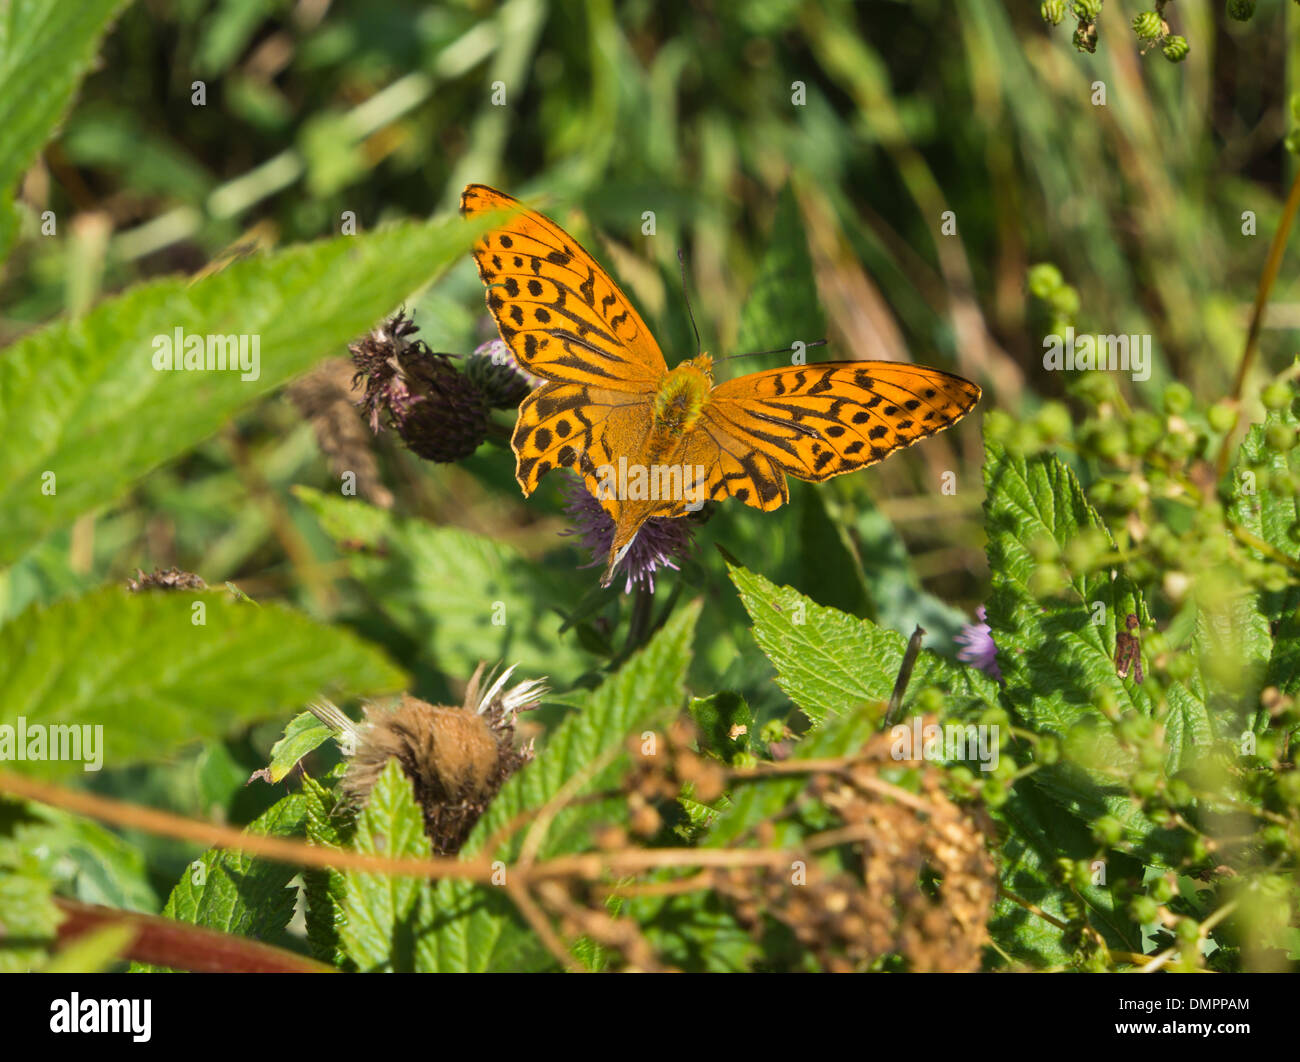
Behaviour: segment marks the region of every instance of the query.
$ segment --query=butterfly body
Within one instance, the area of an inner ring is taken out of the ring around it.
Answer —
[[[652,432],[648,447],[651,454],[666,452],[697,424],[704,409],[713,386],[712,359],[708,354],[702,354],[667,372],[658,385],[654,394]]]
[[[654,338],[627,297],[596,261],[555,223],[486,185],[469,185],[462,195],[462,212],[469,216],[493,210],[513,211],[510,218],[481,238],[473,252],[500,335],[524,369],[548,381],[523,399],[511,443],[517,458],[516,478],[526,496],[554,466],[576,470],[616,524],[604,584],[647,519],[684,516],[706,501],[730,497],[767,512],[788,501],[787,476],[817,482],[881,461],[890,453],[953,424],[973,408],[981,393],[977,385],[940,370],[896,362],[848,361],[779,367],[714,384],[711,356],[702,353],[669,370]]]

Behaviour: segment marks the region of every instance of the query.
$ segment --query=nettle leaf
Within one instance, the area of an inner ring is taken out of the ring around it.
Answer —
[[[1139,591],[1121,571],[1082,573],[1070,570],[1064,560],[1038,562],[1030,552],[1034,540],[1049,539],[1064,558],[1071,543],[1085,532],[1110,544],[1109,535],[1072,471],[1052,455],[1012,456],[999,443],[987,442],[985,472],[988,551],[993,587],[986,613],[999,653],[1008,701],[1033,731],[1064,736],[1078,723],[1103,720],[1093,701],[1098,692],[1109,689],[1120,708],[1151,716],[1154,708],[1149,692],[1132,678],[1118,678],[1114,657],[1117,629],[1131,613],[1147,626],[1151,620]],[[1065,763],[1039,768],[1033,781],[1086,821],[1110,812],[1123,822],[1130,841],[1158,846],[1173,843],[1133,803],[1105,769],[1115,768],[1122,777],[1133,770],[1132,757],[1119,746],[1105,725],[1096,730],[1096,770]],[[1194,743],[1208,741],[1212,732],[1203,701],[1189,689],[1169,698],[1171,743],[1167,771],[1178,771]],[[1064,592],[1041,599],[1030,585],[1037,567],[1050,564],[1059,566]]]
[[[334,732],[311,712],[304,712],[294,718],[286,727],[283,735],[272,747],[269,768],[271,781],[277,783],[287,776],[303,757],[330,739]]]
[[[163,915],[181,922],[282,946],[287,943],[284,931],[293,915],[298,893],[290,884],[300,871],[290,864],[262,859],[248,853],[226,849],[210,849],[186,868],[163,910]],[[284,838],[299,838],[305,836],[308,798],[298,792],[284,797],[252,822],[244,831],[251,835]],[[133,962],[133,972],[159,972],[167,969]]]
[[[30,608],[0,632],[0,724],[60,726],[102,726],[102,764],[114,767],[163,757],[190,743],[225,735],[256,720],[288,712],[323,694],[338,698],[403,689],[407,678],[376,648],[343,629],[323,625],[276,603],[260,607],[232,602],[224,593],[128,592],[108,586],[81,598]],[[81,760],[15,759],[10,768],[44,777],[83,771]],[[204,607],[204,624],[194,623],[196,605]]]
[[[48,948],[54,944],[58,926],[64,918],[54,901],[56,881],[46,860],[43,846],[49,837],[51,826],[42,808],[23,801],[0,797],[0,973],[27,972],[42,961]]]
[[[1062,857],[1074,860],[1093,859],[1097,847],[1082,824],[1035,788],[1023,782],[1014,787],[1007,801],[991,813],[1004,826],[1006,835],[998,858],[1001,886],[1061,921],[1070,921],[1062,905],[1072,897],[1083,904],[1089,924],[1100,931],[1110,948],[1141,953],[1141,929],[1116,901],[1113,885],[1123,877],[1141,880],[1141,864],[1119,852],[1110,852],[1096,869],[1097,883],[1075,891],[1056,881],[1056,861]],[[1003,895],[996,900],[989,926],[991,935],[1008,954],[1037,968],[1072,964],[1075,954],[1062,929]]]
[[[363,235],[324,240],[242,260],[198,280],[178,276],[138,285],[123,295],[105,300],[78,321],[61,321],[18,340],[0,358],[0,538],[0,564],[12,562],[48,532],[121,495],[137,479],[211,435],[241,410],[374,325],[397,301],[431,279],[467,249],[481,226],[457,218],[429,223],[401,223]],[[240,370],[166,371],[154,369],[155,340],[174,338],[179,328],[186,337],[246,337],[250,356],[254,338],[260,352],[256,378],[242,379]]]
[[[47,0],[9,0],[0,16],[0,213],[6,218],[13,216],[12,189],[56,128],[69,107],[79,82],[93,64],[99,41],[118,12],[127,5],[125,0],[87,0],[77,3],[52,3]],[[12,238],[12,228],[0,240],[0,259],[6,254]]]
[[[60,892],[83,902],[148,913],[157,911],[158,900],[148,880],[146,861],[140,849],[97,822],[48,806],[32,804],[27,807],[31,817],[46,822],[46,828],[27,842],[37,855],[42,872],[58,885]]]
[[[833,717],[846,716],[866,704],[884,704],[892,694],[908,641],[903,635],[838,611],[822,607],[789,587],[777,587],[759,574],[729,564],[729,574],[753,623],[754,638],[777,670],[777,684],[816,726]],[[998,703],[997,683],[975,668],[951,662],[923,649],[918,657],[903,703],[905,712],[923,688],[936,685],[949,695],[951,705]]]
[[[1297,534],[1300,530],[1300,497],[1275,485],[1269,473],[1275,473],[1281,478],[1300,473],[1300,449],[1282,450],[1268,444],[1267,435],[1269,427],[1282,426],[1297,430],[1300,424],[1293,405],[1269,412],[1263,424],[1254,424],[1241,443],[1232,481],[1233,493],[1232,514],[1239,524],[1286,555],[1294,556],[1297,549]]]
[[[414,970],[418,931],[417,920],[423,878],[345,870],[341,912],[345,920],[340,929],[340,940],[347,955],[360,972],[399,972]],[[433,853],[425,832],[423,814],[414,798],[412,786],[396,759],[390,759],[374,786],[357,820],[352,847],[359,853],[395,858],[429,858]]]
[[[1233,476],[1234,498],[1230,513],[1236,523],[1286,556],[1295,557],[1300,546],[1300,497],[1273,481],[1300,475],[1300,447],[1284,451],[1268,445],[1267,430],[1276,424],[1300,431],[1295,402],[1281,410],[1270,411],[1263,425],[1253,425],[1242,443]],[[1273,640],[1262,685],[1278,685],[1286,694],[1300,694],[1300,587],[1294,586],[1260,595],[1259,610]],[[1268,724],[1262,711],[1256,725],[1261,728]]]
[[[513,548],[486,535],[404,519],[352,497],[334,497],[300,486],[295,492],[336,542],[348,541],[347,564],[384,616],[425,650],[425,660],[448,674],[468,676],[480,661],[506,660],[557,678],[577,676],[591,664],[576,635],[559,636],[563,620],[557,608],[576,601],[588,585],[589,575],[577,572],[570,581],[560,580]]]
[[[340,968],[355,971],[355,967],[343,949],[341,931],[346,919],[343,913],[343,902],[347,892],[344,873],[336,868],[307,867],[302,870],[303,891],[306,902],[305,918],[308,943],[312,956],[318,960]],[[305,830],[308,840],[315,846],[342,850],[347,847],[354,822],[349,816],[337,814],[338,807],[335,790],[324,787],[314,779],[306,776],[300,792],[306,800]]]
[[[471,834],[462,851],[471,855],[522,813],[545,806],[574,777],[581,774],[584,781],[573,790],[574,797],[611,788],[626,769],[628,756],[625,746],[629,736],[663,727],[686,703],[685,681],[691,655],[691,644],[701,605],[698,601],[677,610],[644,648],[580,701],[580,710],[569,713],[537,753],[537,758],[507,782]],[[464,971],[538,969],[555,965],[499,890],[446,879],[429,890],[417,968],[430,971]],[[555,816],[538,851],[539,859],[586,849],[592,825],[621,817],[623,801],[615,800],[599,804],[563,808]],[[506,838],[494,856],[509,863],[517,854],[527,828]]]

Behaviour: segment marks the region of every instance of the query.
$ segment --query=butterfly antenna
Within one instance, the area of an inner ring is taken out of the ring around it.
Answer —
[[[794,349],[793,345],[764,351],[748,352],[738,353],[715,359],[718,362],[744,357],[781,353],[788,353]],[[805,349],[827,345],[827,341],[824,337],[820,339],[804,344]]]
[[[684,252],[679,248],[677,253],[679,260],[683,291],[688,312],[697,342],[697,355],[699,354],[702,346],[689,296],[686,274]]]

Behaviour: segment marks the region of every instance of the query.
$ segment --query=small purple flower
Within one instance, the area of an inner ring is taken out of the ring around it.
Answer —
[[[638,531],[618,569],[626,575],[624,593],[630,593],[634,585],[639,584],[653,593],[655,586],[655,571],[661,568],[679,570],[675,560],[685,556],[694,543],[689,523],[684,519],[652,517]],[[613,541],[615,523],[581,481],[571,478],[562,489],[566,513],[574,527],[560,534],[581,536],[581,546],[592,553],[593,561],[580,567],[588,568],[606,565]]]
[[[958,659],[973,665],[1000,683],[1003,679],[997,660],[997,646],[991,634],[991,629],[986,621],[986,608],[982,605],[976,609],[976,616],[979,622],[974,624],[966,624],[954,639],[962,647],[958,654]]]

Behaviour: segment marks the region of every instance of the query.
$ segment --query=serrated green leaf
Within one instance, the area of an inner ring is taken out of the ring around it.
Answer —
[[[581,711],[570,713],[540,749],[535,760],[511,778],[476,825],[462,851],[470,855],[524,811],[544,806],[573,776],[609,758],[604,768],[593,771],[573,793],[574,797],[607,789],[626,767],[627,753],[619,750],[629,735],[660,726],[685,705],[685,681],[700,604],[696,601],[676,611],[650,642],[582,701]],[[542,969],[555,964],[520,920],[499,890],[446,879],[428,890],[417,968],[428,971],[464,971]],[[538,852],[539,859],[584,849],[591,825],[618,814],[616,803],[562,809],[555,817]],[[522,838],[517,834],[505,840],[495,857],[508,861],[516,855]]]
[[[1122,710],[1152,715],[1154,705],[1145,686],[1117,676],[1114,658],[1117,628],[1131,613],[1148,626],[1151,620],[1139,591],[1122,571],[1074,572],[1061,561],[1039,562],[1029,550],[1036,539],[1050,539],[1064,557],[1069,544],[1086,531],[1111,543],[1105,527],[1089,503],[1074,473],[1053,455],[1015,456],[991,441],[986,444],[985,480],[988,553],[993,585],[987,612],[1006,685],[1006,695],[1021,717],[1034,731],[1064,736],[1081,721],[1102,719],[1093,701],[1100,692],[1109,690]],[[1108,813],[1122,821],[1129,841],[1149,847],[1148,856],[1155,860],[1173,840],[1151,822],[1105,772],[1063,763],[1041,768],[1032,780],[1086,822]],[[1190,690],[1170,698],[1170,708],[1180,716],[1170,725],[1181,738],[1171,749],[1166,769],[1172,773],[1185,765],[1177,757],[1188,753],[1196,737],[1212,734],[1203,702]],[[1133,758],[1114,741],[1108,727],[1099,727],[1096,736],[1097,766],[1131,771]],[[1030,586],[1036,566],[1060,564],[1063,593],[1042,599]]]
[[[340,934],[345,920],[342,904],[347,891],[343,872],[333,868],[308,867],[303,869],[303,888],[306,905],[305,918],[309,948],[313,957],[342,969],[355,970],[355,966],[344,952]],[[314,846],[343,850],[347,847],[353,822],[337,815],[335,793],[308,776],[304,778],[301,793],[306,801],[306,836]]]
[[[54,940],[62,915],[53,900],[55,881],[44,864],[41,846],[49,834],[49,824],[39,807],[21,801],[0,797],[0,973],[25,972],[41,962]]]
[[[10,198],[15,184],[53,134],[69,105],[80,81],[92,65],[98,44],[116,14],[126,6],[125,0],[86,0],[76,3],[60,3],[49,0],[10,0],[0,7],[0,209],[7,215],[13,213]],[[0,239],[0,258],[7,248],[7,241]]]
[[[1298,550],[1295,536],[1300,526],[1300,498],[1274,486],[1270,472],[1280,478],[1300,473],[1300,447],[1283,452],[1267,445],[1267,429],[1276,424],[1300,430],[1300,422],[1293,403],[1282,409],[1271,411],[1263,424],[1253,426],[1242,442],[1233,476],[1234,498],[1230,513],[1235,522],[1285,555],[1294,558]],[[1277,685],[1285,694],[1300,694],[1300,587],[1292,586],[1286,589],[1260,594],[1259,612],[1273,638],[1263,685]],[[1257,729],[1266,725],[1266,713],[1261,712],[1256,721]]]
[[[817,604],[789,587],[778,587],[758,574],[730,564],[727,569],[753,622],[754,637],[777,671],[777,684],[817,726],[832,717],[846,716],[865,705],[884,705],[892,693],[908,641],[901,634]],[[903,703],[905,712],[920,690],[930,685],[938,686],[957,701],[997,704],[997,684],[976,669],[944,660],[923,648],[918,657]]]
[[[561,582],[510,546],[485,535],[396,516],[355,498],[336,497],[300,487],[294,492],[312,511],[335,541],[351,540],[346,560],[354,577],[367,589],[377,607],[416,643],[425,647],[424,661],[448,674],[468,677],[480,661],[506,660],[561,681],[584,672],[590,663],[575,634],[557,635],[563,621],[556,607],[578,600],[591,576],[577,572],[569,582]]]
[[[105,300],[81,319],[57,323],[20,339],[0,355],[0,511],[0,564],[14,560],[48,532],[119,496],[133,481],[217,431],[234,414],[370,328],[401,299],[432,278],[468,248],[481,225],[452,219],[426,223],[401,223],[363,235],[324,240],[242,260],[202,279],[170,278],[138,285],[120,297]],[[247,336],[259,339],[258,378],[244,381],[239,371],[158,371],[153,365],[156,337],[174,337],[178,328],[187,336]]]
[[[269,768],[271,780],[277,783],[287,776],[303,757],[330,739],[334,732],[311,712],[304,712],[297,716],[286,726],[283,737],[272,746]]]
[[[1112,885],[1123,877],[1141,878],[1141,865],[1118,852],[1109,852],[1101,869],[1106,875],[1105,881],[1074,892],[1057,881],[1055,864],[1058,859],[1093,859],[1097,847],[1081,824],[1032,786],[1016,785],[1005,803],[993,811],[994,818],[1006,827],[1006,838],[1001,846],[998,860],[1001,885],[1060,921],[1068,921],[1062,904],[1072,896],[1082,903],[1090,925],[1099,930],[1111,948],[1133,952],[1141,952],[1141,930],[1116,902]],[[1066,938],[1064,930],[1003,895],[994,904],[989,926],[992,937],[1013,957],[1036,967],[1068,966],[1077,958]]]
[[[344,629],[321,625],[276,603],[257,608],[232,602],[220,593],[189,594],[156,592],[133,594],[109,586],[81,598],[30,609],[0,631],[0,723],[17,728],[19,719],[45,726],[100,726],[102,764],[116,767],[165,755],[193,741],[217,737],[257,719],[291,711],[322,694],[338,697],[394,691],[405,686],[405,676],[375,648]],[[50,776],[83,770],[82,761],[14,759],[9,768],[35,775]],[[206,623],[195,625],[193,606],[203,604]]]
[[[289,885],[299,872],[297,867],[286,863],[262,859],[248,853],[226,849],[210,849],[186,868],[163,909],[163,915],[180,922],[282,946],[284,931],[293,915],[298,891]],[[284,797],[250,824],[245,831],[249,835],[283,838],[303,838],[306,829],[307,799],[297,793]],[[132,963],[133,972],[155,971],[162,968]]]
[[[399,875],[370,873],[348,870],[344,872],[344,893],[340,910],[344,919],[339,938],[349,958],[360,972],[407,972],[416,968],[415,953],[420,932],[416,921],[424,879]],[[395,858],[429,858],[433,850],[424,831],[424,817],[414,798],[412,786],[396,759],[390,759],[376,782],[357,821],[352,845],[358,853]]]

